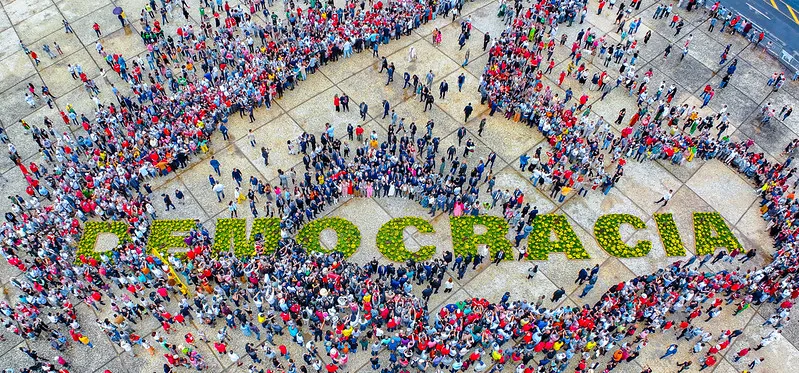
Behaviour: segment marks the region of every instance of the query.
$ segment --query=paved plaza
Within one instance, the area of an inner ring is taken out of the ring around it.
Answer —
[[[539,275],[527,281],[527,271],[533,263],[526,261],[507,261],[495,266],[488,260],[456,282],[453,292],[433,294],[429,304],[431,310],[474,296],[496,302],[508,291],[513,299],[547,297],[548,307],[592,305],[614,284],[656,271],[686,257],[667,257],[652,215],[671,212],[688,251],[694,251],[692,212],[719,212],[746,249],[757,248],[758,257],[740,266],[744,271],[766,265],[774,249],[761,214],[755,184],[721,161],[696,159],[679,166],[666,161],[627,163],[622,179],[607,195],[591,190],[585,198],[574,193],[562,203],[531,184],[529,172],[518,169],[521,155],[534,153],[537,147],[552,151],[541,132],[498,115],[488,116],[489,106],[482,105],[478,87],[489,56],[482,46],[485,32],[497,38],[505,27],[498,13],[499,1],[467,0],[458,19],[469,16],[474,27],[463,49],[458,46],[460,23],[441,17],[380,48],[380,54],[396,66],[395,81],[387,85],[385,73],[379,73],[381,60],[367,51],[325,65],[267,108],[255,109],[255,123],[234,113],[230,116],[228,141],[215,132],[209,154],[192,160],[192,166],[150,181],[159,218],[200,220],[213,233],[216,219],[229,217],[227,203],[219,203],[207,180],[214,172],[207,159],[212,155],[222,164],[222,183],[235,185],[229,174],[232,167],[240,168],[246,182],[251,175],[278,185],[278,170],[304,170],[302,155],[290,155],[286,145],[305,132],[320,135],[329,122],[337,138],[347,141],[347,124],[362,125],[367,135],[374,131],[381,141],[386,138],[391,117],[382,118],[383,99],[408,124],[415,121],[422,133],[428,120],[435,121],[434,136],[441,138],[440,150],[454,144],[462,153],[456,132],[463,123],[463,108],[470,103],[475,109],[465,126],[468,137],[475,142],[475,153],[463,159],[471,168],[493,151],[498,155],[493,171],[498,189],[520,189],[539,212],[565,215],[590,256],[590,260],[570,260],[558,252],[539,262]],[[87,76],[97,82],[102,102],[115,102],[109,82],[124,92],[130,87],[111,71],[104,82],[99,70],[110,68],[95,49],[98,39],[106,50],[130,58],[147,54],[136,18],[148,1],[1,0],[0,5],[0,123],[25,163],[44,163],[38,145],[19,120],[41,127],[45,116],[55,121],[55,131],[76,137],[87,134],[78,126],[64,126],[59,113],[69,105],[90,117],[96,106],[80,81],[71,77],[66,65],[80,64]],[[799,135],[799,116],[777,117],[762,125],[759,108],[768,103],[778,109],[799,102],[799,83],[789,80],[778,92],[765,84],[774,72],[783,71],[779,63],[738,35],[709,31],[704,11],[682,12],[686,27],[676,36],[667,19],[651,19],[657,3],[647,0],[632,13],[644,19],[637,36],[653,31],[635,66],[640,74],[652,69],[651,85],[663,81],[678,88],[674,103],[701,106],[704,86],[718,87],[726,67],[717,58],[730,43],[729,59],[738,58],[738,71],[727,87],[717,90],[712,102],[700,110],[700,117],[716,113],[727,103],[731,124],[726,132],[733,141],[753,139],[753,147],[771,161],[785,159],[784,148]],[[361,247],[349,260],[364,264],[373,258],[388,261],[377,249],[375,237],[380,226],[394,217],[425,216],[436,230],[429,235],[406,229],[405,241],[409,250],[435,244],[437,257],[453,249],[448,214],[440,212],[431,217],[418,203],[402,198],[345,198],[323,214],[350,219],[362,232]],[[776,307],[771,304],[753,306],[734,316],[730,305],[714,321],[698,323],[716,335],[723,329],[743,329],[719,363],[704,371],[724,373],[745,371],[752,357],[766,358],[754,372],[789,372],[799,364],[799,324],[790,322],[775,342],[735,363],[733,355],[746,345],[755,346],[771,329],[762,325]],[[136,357],[128,355],[93,323],[114,313],[107,304],[96,311],[81,302],[74,302],[85,333],[93,340],[93,350],[76,344],[64,353],[76,372],[161,372],[165,360],[161,349],[154,357],[136,346]],[[590,28],[611,42],[619,42],[613,9],[597,15],[597,2],[589,2],[586,20],[558,30],[569,37],[566,47],[556,47],[554,72],[544,76],[544,84],[562,97],[570,87],[578,98],[586,88],[569,79],[558,88],[557,76],[570,62],[568,47],[579,31]],[[598,216],[612,213],[631,214],[646,222],[645,230],[622,229],[622,237],[629,244],[648,239],[654,247],[645,258],[615,258],[599,247],[593,233]],[[677,372],[677,362],[693,359],[692,371],[699,369],[698,356],[691,355],[692,342],[680,342],[677,357],[658,359],[675,339],[672,333],[654,333],[638,359],[619,365],[614,371],[637,373],[649,366],[653,372]],[[46,357],[56,356],[44,340],[25,340],[7,331],[0,343],[0,368],[20,369],[33,363],[18,347],[30,347]],[[588,92],[592,119],[601,116],[612,122],[622,108],[635,108],[636,97],[621,87],[600,101],[598,91]],[[427,111],[411,89],[403,89],[402,76],[405,71],[423,78],[430,70],[434,75],[434,107]],[[0,158],[4,195],[23,194],[27,183],[19,168],[5,155]],[[198,343],[198,349],[214,372],[246,372],[208,344]],[[600,265],[597,289],[579,299],[583,287],[574,283],[579,269]],[[55,98],[51,109],[40,99],[34,108],[24,101],[29,82],[37,88],[46,84]],[[0,280],[7,300],[16,300],[19,290],[8,282],[22,273],[4,263],[0,265]],[[372,371],[367,351],[352,355],[344,372]],[[192,322],[165,337],[178,345],[187,331],[203,330],[210,338],[216,330]],[[176,203],[176,209],[165,213],[161,193],[174,194],[175,189],[185,192],[185,203]],[[606,69],[615,80],[619,65],[602,66],[602,61],[586,56],[589,75]],[[236,330],[229,347],[245,359],[244,344],[256,339],[244,337]],[[147,318],[132,327],[143,335],[162,329],[155,319]],[[332,97],[344,93],[350,97],[351,112],[336,112]],[[117,5],[125,9],[132,24],[123,28],[112,11]],[[178,7],[173,22],[163,25],[165,34],[173,35],[183,20]],[[42,49],[42,45],[57,42],[64,54],[51,59]],[[40,55],[38,67],[19,46],[20,41]],[[439,100],[437,88],[442,80],[450,83],[447,97]],[[295,361],[301,361],[302,348],[286,340]],[[366,121],[360,119],[357,106],[364,101],[370,106]],[[653,203],[670,190],[675,192],[666,207]],[[559,287],[568,295],[553,304],[548,299]],[[687,38],[691,38],[691,49],[681,62],[678,57]],[[261,146],[270,148],[269,167],[261,160]],[[664,62],[662,53],[668,44],[676,45],[672,56]],[[436,28],[443,33],[441,45],[434,45],[432,34]],[[237,215],[252,222],[248,208],[243,204]],[[333,247],[335,236],[324,232],[323,245]],[[722,262],[708,266],[713,270],[735,269]],[[64,33],[62,19],[67,19],[76,33]],[[1,198],[0,211],[11,210],[11,201]],[[101,26],[103,37],[98,38],[91,26],[96,22]],[[456,82],[462,73],[466,81],[459,93]],[[251,147],[247,131],[253,130],[257,144]],[[282,2],[270,8],[284,17]],[[482,136],[477,134],[480,120],[487,120]],[[409,48],[415,49],[418,59],[408,61]],[[192,18],[197,16],[195,0],[190,0]],[[471,53],[468,65],[461,67],[467,50]],[[506,364],[504,372],[513,372],[517,364]],[[600,358],[600,371],[610,356]],[[499,205],[489,213],[502,215]],[[489,196],[485,182],[480,195]],[[197,18],[187,21],[199,28]],[[614,125],[616,135],[625,127]]]

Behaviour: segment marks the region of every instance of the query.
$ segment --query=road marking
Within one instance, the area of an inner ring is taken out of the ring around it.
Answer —
[[[770,20],[772,19],[752,5],[747,2],[746,4],[750,9],[766,18],[766,19]],[[796,22],[799,23],[799,21]]]
[[[799,24],[799,18],[797,18],[797,16],[792,7],[787,4],[785,4],[795,23]]]
[[[779,10],[779,8],[775,1],[776,0],[770,0],[771,5],[776,9]]]

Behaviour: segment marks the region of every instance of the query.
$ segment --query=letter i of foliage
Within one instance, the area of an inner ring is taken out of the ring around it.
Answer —
[[[657,225],[658,232],[665,251],[668,256],[686,256],[686,249],[683,243],[678,230],[671,213],[663,213],[661,214],[654,214],[654,218]]]

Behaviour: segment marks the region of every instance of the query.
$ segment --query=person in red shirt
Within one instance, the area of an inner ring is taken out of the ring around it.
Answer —
[[[214,348],[216,349],[219,354],[226,354],[227,350],[227,348],[226,344],[219,342],[215,342],[214,344]]]
[[[716,359],[711,355],[706,357],[699,370],[701,371],[708,367],[711,367],[715,365],[716,361]]]

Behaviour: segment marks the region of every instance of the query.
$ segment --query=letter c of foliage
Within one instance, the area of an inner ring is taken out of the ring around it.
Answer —
[[[213,253],[229,252],[232,244],[234,256],[242,259],[251,257],[257,254],[256,245],[257,237],[261,237],[262,247],[260,254],[267,254],[275,251],[280,239],[280,218],[262,218],[254,219],[249,239],[246,235],[246,219],[232,219],[226,218],[217,220],[216,229],[214,240]]]
[[[664,213],[662,214],[654,214],[654,218],[656,223],[660,238],[667,256],[686,256],[686,250],[681,238],[677,227],[671,213]]]
[[[185,220],[155,220],[151,226],[147,245],[148,251],[156,250],[164,257],[168,256],[168,250],[172,248],[188,248],[183,236],[174,235],[171,233],[178,232],[187,232],[194,228],[195,224],[194,220],[187,219]],[[177,253],[176,256],[183,257],[185,253]]]
[[[547,260],[550,252],[561,252],[565,253],[568,259],[590,259],[581,242],[567,220],[563,215],[550,214],[538,215],[533,223],[533,229],[530,234],[528,240],[528,255],[531,260]],[[550,234],[554,231],[558,241],[550,241]]]
[[[97,239],[100,233],[110,233],[116,235],[121,243],[131,241],[128,231],[128,225],[122,221],[108,222],[91,221],[85,224],[82,238],[79,242],[76,252],[76,257],[80,258],[81,254],[88,259],[90,257],[99,260],[102,254],[111,257],[111,251],[97,252],[95,249]]]
[[[308,250],[326,253],[330,253],[331,251],[323,248],[321,244],[320,237],[321,232],[327,229],[331,229],[335,231],[337,235],[337,241],[335,249],[332,252],[341,252],[345,258],[349,257],[356,252],[361,242],[361,234],[358,228],[351,222],[345,219],[337,217],[326,217],[320,219],[309,221],[299,232],[296,237],[297,242]]]
[[[695,242],[696,242],[696,256],[709,254],[714,252],[716,248],[726,248],[730,251],[743,248],[729,228],[720,214],[716,212],[695,212],[693,215]],[[712,232],[716,233],[715,237]]]
[[[436,246],[422,246],[418,251],[414,252],[409,251],[404,245],[403,234],[404,228],[411,226],[416,228],[420,233],[434,233],[433,227],[427,220],[417,217],[401,217],[390,220],[380,227],[376,237],[376,245],[378,249],[384,256],[393,261],[402,262],[411,259],[418,261],[430,260],[436,252]]]
[[[512,260],[513,256],[511,243],[505,236],[508,232],[509,227],[506,221],[500,217],[487,215],[480,216],[468,216],[452,217],[450,221],[454,251],[456,255],[460,255],[477,254],[477,245],[483,244],[488,246],[491,258],[494,258],[500,250],[505,251],[505,260]],[[483,234],[478,235],[474,233],[474,226],[483,226],[488,230]]]
[[[646,224],[636,216],[629,214],[609,214],[600,216],[596,222],[594,228],[594,233],[597,241],[604,250],[615,257],[622,258],[641,257],[647,255],[650,251],[653,244],[649,241],[638,241],[634,247],[628,246],[622,239],[620,231],[621,224],[628,224],[637,229],[642,229],[646,228]]]

